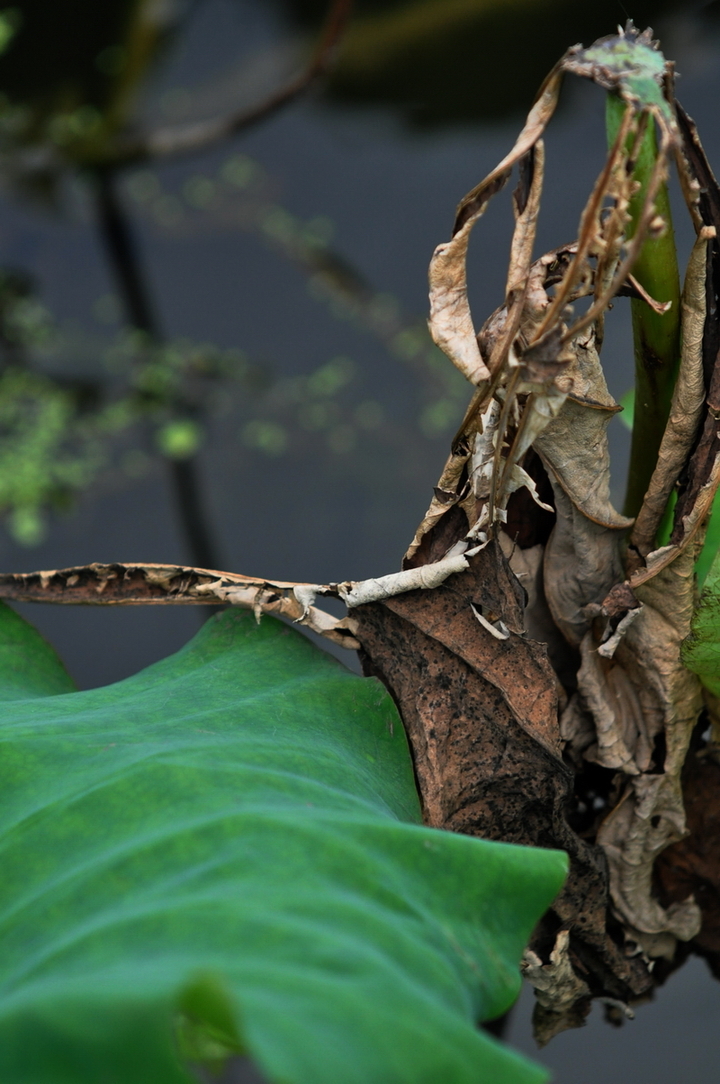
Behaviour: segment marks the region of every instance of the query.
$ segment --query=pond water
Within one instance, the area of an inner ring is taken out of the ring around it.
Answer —
[[[313,94],[247,133],[189,158],[128,172],[121,188],[163,333],[239,350],[274,374],[288,403],[261,399],[249,409],[242,389],[223,389],[208,419],[200,463],[202,494],[223,569],[284,579],[321,581],[361,578],[395,570],[425,508],[466,400],[411,351],[388,347],[388,328],[414,328],[427,316],[427,264],[435,246],[448,238],[456,202],[508,151],[522,117],[413,129],[391,107],[339,106]],[[596,1007],[585,1030],[564,1034],[537,1053],[530,1034],[531,997],[524,995],[510,1025],[509,1040],[553,1069],[558,1084],[708,1084],[717,1079],[719,988],[700,961],[690,961],[627,1025],[615,1030]],[[255,94],[290,70],[295,39],[276,8],[247,0],[208,0],[195,6],[147,89],[142,113],[153,124],[220,109],[235,94]],[[165,472],[147,455],[139,472],[117,467],[103,475],[70,513],[53,517],[45,541],[31,550],[1,536],[1,567],[17,571],[112,560],[190,562]],[[78,179],[66,183],[60,213],[49,213],[7,194],[0,203],[0,261],[35,275],[41,299],[60,319],[99,335],[112,331],[116,288],[99,242],[86,186]],[[99,610],[25,607],[24,612],[57,645],[81,688],[115,681],[182,647],[203,618],[194,608]],[[602,94],[587,85],[570,86],[547,140],[548,170],[538,250],[569,241],[604,152]],[[706,22],[677,11],[663,23],[663,44],[682,72],[677,94],[698,124],[711,162],[720,165],[720,43]],[[476,229],[471,261],[472,302],[479,320],[501,301],[511,221],[509,196],[502,195]],[[609,324],[604,354],[610,390],[619,398],[633,383],[627,302],[619,302]],[[344,289],[340,270],[329,285],[292,245],[302,228],[322,234],[341,259],[352,288]],[[320,370],[348,385],[331,406],[321,396],[292,405],[301,380]],[[620,503],[629,445],[628,432],[615,420],[611,432],[615,499]],[[678,206],[677,221],[681,252],[688,253],[690,231]],[[253,172],[252,185],[227,182],[233,169]],[[608,4],[608,34],[623,13]],[[348,291],[364,299],[362,312],[347,302]],[[265,435],[284,431],[268,455]]]

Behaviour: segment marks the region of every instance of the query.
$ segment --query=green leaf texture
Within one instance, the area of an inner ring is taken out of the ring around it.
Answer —
[[[231,1054],[247,1054],[274,1084],[530,1084],[547,1074],[476,1028],[476,1021],[501,1014],[519,991],[518,961],[531,929],[563,883],[565,855],[483,841],[422,827],[408,748],[396,709],[380,683],[355,676],[292,629],[266,616],[258,628],[251,615],[229,610],[212,619],[184,650],[136,676],[106,688],[76,693],[48,646],[11,609],[0,609],[1,856],[0,901],[0,1080],[5,1084],[178,1084],[194,1079],[188,1064],[219,1069]]]
[[[713,502],[712,508],[702,549],[696,564],[695,569],[699,584],[703,585],[709,572],[716,555],[720,552],[720,500],[716,497]],[[720,627],[717,633],[720,634]]]
[[[682,650],[682,657],[684,665],[699,676],[704,686],[716,696],[720,696],[720,553],[716,554],[706,575],[698,606],[693,616],[691,635],[685,640]],[[711,521],[717,517],[714,508]]]

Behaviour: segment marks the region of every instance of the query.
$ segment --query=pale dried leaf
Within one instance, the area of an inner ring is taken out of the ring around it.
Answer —
[[[337,593],[350,609],[418,589],[431,590],[443,584],[448,577],[468,568],[468,558],[474,551],[450,556],[440,561],[376,578],[357,582],[349,581],[337,585]]]
[[[557,517],[556,524],[545,549],[544,568],[545,593],[550,610],[556,623],[570,644],[579,646],[590,626],[591,620],[585,608],[594,603],[599,607],[613,586],[624,578],[621,549],[623,533],[597,523],[585,516],[572,502],[558,482],[551,474]]]
[[[590,990],[586,983],[577,976],[570,960],[570,934],[568,930],[560,930],[557,935],[548,963],[544,963],[536,953],[529,949],[525,953],[520,966],[524,976],[534,987],[537,1000],[543,1007],[555,1012],[560,1012],[579,1000],[590,996]]]
[[[594,722],[591,715],[585,710],[579,697],[576,692],[570,698],[560,718],[560,733],[565,746],[566,757],[570,753],[570,758],[577,771],[582,771],[585,753],[596,741],[596,731]]]
[[[687,548],[691,543],[700,544],[702,540],[715,496],[720,485],[720,448],[712,464],[707,480],[694,496],[694,502],[685,514],[676,515],[675,526],[670,544],[653,551],[647,556],[644,567],[633,573],[629,579],[629,585],[634,589],[648,582],[673,563]]]
[[[610,460],[607,436],[607,425],[620,408],[609,393],[594,339],[591,334],[573,342],[573,359],[563,377],[571,382],[566,399],[556,418],[535,438],[534,445],[550,472],[578,510],[595,523],[618,530],[626,530],[633,522],[615,511],[610,501]]]
[[[501,415],[501,403],[493,397],[480,419],[480,427],[474,435],[474,445],[469,464],[469,479],[473,494],[477,498],[488,498],[490,493],[492,472],[498,436],[498,427]]]
[[[515,202],[516,225],[512,247],[507,299],[509,316],[505,347],[510,348],[520,316],[536,228],[543,174],[544,148],[536,146],[557,102],[560,82],[560,75],[551,75],[541,92],[512,151],[459,205],[452,240],[437,247],[429,266],[430,310],[429,328],[433,340],[472,384],[479,384],[490,378],[490,371],[480,352],[468,300],[466,263],[470,232],[484,212],[490,199],[507,182],[513,165],[523,161],[530,180],[524,187],[522,175]]]
[[[529,112],[524,126],[511,150],[487,177],[467,194],[459,204],[456,215],[455,231],[459,230],[470,219],[476,220],[484,210],[489,200],[506,181],[513,166],[531,150],[541,138],[557,106],[562,78],[562,60],[551,71],[544,81]]]
[[[312,605],[317,594],[337,594],[331,585],[300,584],[258,578],[185,566],[133,563],[94,564],[86,566],[23,574],[0,574],[0,597],[16,601],[106,605],[145,605],[149,604],[196,605],[229,604],[251,609],[259,620],[261,613],[271,613],[299,623],[333,642],[350,649],[357,649],[358,645],[348,624]]]
[[[531,385],[520,385],[520,391],[531,392],[524,409],[517,435],[507,460],[510,466],[505,469],[511,472],[513,468],[559,414],[566,401],[566,391],[552,384],[541,392],[535,391]],[[499,493],[503,496],[504,485]]]
[[[581,665],[577,675],[579,696],[594,723],[597,742],[584,753],[586,759],[594,761],[608,768],[619,770],[629,775],[637,775],[639,770],[634,757],[634,747],[637,742],[641,712],[631,710],[637,706],[630,701],[631,711],[623,711],[623,705],[612,686],[610,678],[613,664],[607,664],[598,654],[592,632],[587,632],[580,645]]]
[[[531,265],[544,171],[544,146],[540,139],[519,162],[520,179],[514,193],[513,206],[516,222],[513,234],[502,321],[498,324],[488,356],[488,364],[495,383],[499,379],[506,364],[511,357],[516,338],[527,315],[534,307],[534,285]],[[479,344],[487,341],[481,334],[478,338]]]
[[[508,497],[514,492],[523,487],[527,488],[534,502],[541,508],[550,512],[554,511],[554,507],[542,501],[538,493],[536,483],[528,473],[516,463],[511,463],[509,471],[509,479],[504,491]]]
[[[489,369],[480,354],[467,295],[466,268],[467,247],[474,220],[470,219],[451,241],[436,248],[429,268],[430,302],[429,328],[432,339],[466,378],[473,384],[478,384],[490,378]]]
[[[628,611],[620,620],[613,631],[612,626],[607,629],[597,650],[599,655],[606,659],[612,659],[623,637],[632,623],[637,617],[641,609],[641,605]]]
[[[673,955],[675,940],[688,941],[698,934],[701,926],[701,913],[695,901],[691,899],[663,908],[653,893],[652,872],[655,860],[669,844],[681,839],[685,833],[685,818],[681,791],[677,782],[664,775],[641,774],[631,782],[624,802],[617,805],[601,828],[598,838],[606,853],[610,874],[610,889],[615,911],[625,926],[629,928],[647,953],[654,956]]]
[[[665,751],[660,773],[643,774],[630,781],[623,799],[603,822],[597,837],[608,857],[613,905],[624,922],[640,933],[654,936],[665,934],[688,941],[699,930],[699,911],[692,901],[664,910],[654,897],[652,879],[653,861],[669,844],[681,838],[686,831],[680,776],[701,704],[699,681],[681,664],[680,647],[690,630],[694,599],[693,569],[697,548],[690,546],[636,592],[644,607],[626,633],[615,656],[631,681],[639,699],[649,738],[664,733]]]
[[[544,585],[547,602],[555,622],[570,643],[579,647],[589,631],[592,619],[587,610],[589,606],[600,605],[614,585],[623,579],[622,554],[623,533],[632,522],[616,512],[609,498],[609,453],[607,441],[607,425],[618,408],[608,392],[593,334],[573,342],[573,360],[563,376],[568,383],[568,394],[557,415],[535,439],[534,446],[543,459],[555,494],[556,524],[546,546],[544,562]],[[595,702],[595,694],[588,690],[590,701]]]
[[[703,373],[703,337],[706,315],[706,276],[708,243],[715,235],[714,227],[704,227],[694,245],[689,262],[684,286],[682,304],[682,358],[669,418],[659,451],[658,461],[631,536],[631,543],[644,558],[652,551],[656,534],[670,494],[694,444],[701,419],[705,398],[705,387]]]
[[[543,568],[544,546],[539,544],[523,549],[516,545],[506,533],[501,532],[498,541],[512,571],[525,592],[525,604],[523,609],[525,634],[532,640],[547,645],[549,656],[556,671],[563,669],[563,659],[566,652],[566,643],[554,622],[546,601],[543,582]],[[565,695],[559,682],[558,691],[561,701],[561,708],[565,708]]]
[[[511,301],[526,291],[537,229],[537,224],[544,174],[545,151],[543,141],[540,138],[520,161],[520,180],[514,195],[514,211],[516,223],[512,239],[511,250],[506,286],[506,301]]]

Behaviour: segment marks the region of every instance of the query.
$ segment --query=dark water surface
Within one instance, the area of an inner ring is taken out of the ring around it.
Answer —
[[[225,569],[285,579],[320,581],[367,577],[395,570],[427,503],[445,457],[448,433],[429,438],[413,427],[418,408],[417,376],[369,331],[335,315],[309,291],[308,274],[256,231],[239,228],[229,216],[209,210],[188,226],[162,225],[132,195],[131,173],[124,189],[162,326],[168,334],[240,348],[270,362],[278,375],[308,374],[338,354],[353,359],[358,398],[378,403],[390,425],[411,436],[402,445],[361,432],[354,448],[332,451],[320,436],[273,458],[249,447],[237,436],[244,422],[232,397],[212,423],[201,461],[203,491]],[[155,171],[165,191],[176,192],[193,176],[213,177],[232,153],[246,154],[261,165],[277,203],[299,219],[328,218],[334,225],[333,246],[380,292],[391,296],[407,315],[424,318],[427,307],[426,267],[435,245],[449,237],[455,203],[507,152],[521,121],[413,134],[384,111],[341,110],[310,98],[233,142]],[[655,1001],[619,1030],[605,1024],[597,1007],[585,1029],[561,1036],[537,1054],[530,1035],[531,997],[523,996],[510,1028],[509,1040],[553,1069],[557,1084],[710,1084],[718,1079],[720,990],[702,962],[692,961],[660,990]],[[70,515],[54,520],[47,541],[32,551],[0,540],[1,567],[16,571],[112,560],[179,562],[191,560],[175,521],[172,496],[159,466],[140,482],[131,483],[118,472],[98,484]],[[198,7],[147,94],[146,116],[167,119],[172,89],[198,87],[189,107],[211,110],[232,91],[240,57],[252,57],[254,86],[268,85],[288,67],[282,28],[274,8],[245,2],[209,0]],[[92,225],[88,199],[79,185],[68,186],[65,215],[53,217],[7,198],[0,204],[0,247],[3,263],[31,270],[39,279],[42,299],[54,312],[92,326],[96,302],[116,292]],[[70,670],[82,688],[117,680],[181,647],[197,629],[202,616],[193,609],[70,609],[37,606],[23,610],[60,649]],[[603,95],[588,86],[572,86],[547,140],[548,171],[538,252],[574,238],[578,216],[603,156]],[[667,26],[663,44],[682,72],[677,94],[698,123],[710,160],[720,167],[720,47],[714,37],[699,33],[693,19],[677,16]],[[509,198],[501,197],[476,229],[471,262],[472,299],[478,323],[501,301],[511,221]],[[620,301],[608,328],[604,357],[611,391],[618,397],[633,383],[628,311]],[[615,499],[620,502],[629,441],[619,421],[612,424]],[[683,222],[679,247],[689,250],[689,228]]]

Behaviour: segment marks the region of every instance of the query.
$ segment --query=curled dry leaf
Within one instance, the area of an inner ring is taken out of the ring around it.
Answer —
[[[415,589],[428,590],[438,587],[451,575],[468,568],[468,555],[459,553],[434,564],[365,581],[348,581],[338,584],[318,584],[277,581],[185,566],[131,563],[95,564],[64,569],[20,574],[0,574],[0,597],[23,602],[102,605],[193,604],[197,605],[228,604],[253,610],[258,619],[263,612],[287,618],[344,647],[355,649],[360,646],[353,636],[354,623],[352,618],[337,619],[314,605],[317,595],[341,598],[351,608]]]
[[[679,475],[687,460],[688,450],[694,445],[704,406],[706,390],[703,375],[703,333],[706,321],[706,272],[708,260],[708,246],[715,237],[715,226],[702,226],[694,246],[688,266],[682,300],[683,311],[682,326],[683,355],[682,364],[674,392],[670,415],[659,453],[657,466],[631,536],[631,545],[645,558],[654,548],[653,544],[670,495]]]
[[[543,964],[540,958],[531,950],[526,951],[523,960],[522,969],[526,977],[532,976],[531,980],[537,991],[539,1003],[547,1007],[565,1004],[571,1005],[581,998],[589,996],[590,992],[588,987],[575,973],[569,958],[569,931],[561,930],[558,934],[547,964]],[[564,988],[564,996],[558,997],[559,988]],[[544,990],[548,990],[551,995],[547,1000],[544,996]]]
[[[572,390],[557,417],[535,441],[535,448],[541,455],[553,487],[557,520],[545,551],[544,581],[546,598],[556,623],[568,640],[578,647],[590,628],[592,618],[586,610],[589,605],[601,603],[614,585],[623,578],[621,550],[623,535],[632,522],[615,511],[610,502],[610,462],[606,426],[619,408],[608,392],[594,340],[591,335],[580,338],[575,344],[575,358],[567,373],[572,382]]]
[[[6,599],[27,602],[102,605],[192,604],[197,605],[230,604],[253,610],[257,616],[265,612],[288,618],[343,646],[354,648],[358,646],[352,634],[352,623],[349,619],[339,620],[313,606],[316,595],[334,593],[329,586],[304,584],[253,578],[243,575],[184,566],[134,563],[93,564],[86,566],[22,574],[0,574],[0,596]]]
[[[663,849],[686,834],[681,787],[681,773],[701,705],[699,680],[682,665],[680,647],[690,632],[694,600],[693,568],[696,555],[694,546],[636,591],[643,608],[618,647],[615,658],[632,683],[640,700],[647,736],[655,743],[661,734],[664,752],[654,771],[646,771],[629,781],[621,799],[599,829],[598,840],[605,849],[610,864],[611,890],[616,910],[637,933],[637,944],[647,945],[652,956],[674,951],[674,937],[687,942],[700,931],[700,916],[693,900],[676,903],[666,912],[652,895],[653,862]]]
[[[653,870],[658,854],[686,833],[680,777],[700,708],[700,683],[683,665],[680,648],[690,629],[693,600],[693,562],[720,475],[720,338],[716,327],[720,198],[690,121],[676,118],[669,70],[648,36],[630,31],[586,50],[572,49],[552,74],[512,153],[460,205],[454,241],[456,290],[466,292],[464,258],[470,229],[514,161],[529,169],[529,141],[539,137],[555,100],[559,72],[574,71],[621,95],[627,105],[623,124],[581,218],[578,241],[532,262],[526,241],[535,228],[518,216],[504,304],[481,327],[476,339],[491,376],[476,391],[426,515],[405,557],[406,567],[421,567],[471,544],[484,546],[462,576],[449,578],[429,599],[407,594],[354,612],[367,669],[382,676],[400,706],[411,740],[428,822],[497,838],[565,847],[572,859],[568,884],[534,938],[525,972],[539,991],[538,1033],[542,1038],[581,1021],[588,995],[623,1004],[652,988],[653,958],[670,955],[698,934],[701,913],[692,897],[663,904],[654,894]],[[606,305],[620,290],[663,312],[631,276],[632,265],[654,221],[654,199],[674,155],[697,235],[683,294],[683,354],[678,384],[656,472],[627,549],[632,523],[611,505],[607,425],[619,408],[607,391],[599,356]],[[659,126],[660,149],[632,240],[626,237],[635,151],[647,122]],[[675,526],[668,546],[655,550],[655,537],[673,487],[679,492]],[[527,696],[530,682],[544,721],[529,726],[515,685]],[[515,572],[527,592],[520,615],[509,586],[501,599],[497,587]],[[467,306],[454,346],[446,324],[444,346],[457,365],[458,342],[468,340]],[[575,319],[568,307],[589,296],[587,311]],[[491,632],[502,624],[510,633],[504,642]],[[518,193],[532,189],[521,173]],[[479,612],[485,619],[479,628],[469,614]]]

